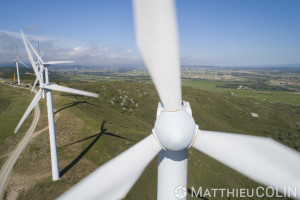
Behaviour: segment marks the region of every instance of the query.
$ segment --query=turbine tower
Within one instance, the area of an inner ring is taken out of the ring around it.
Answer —
[[[55,129],[53,109],[52,94],[52,90],[57,91],[75,94],[93,97],[98,98],[98,94],[79,90],[62,86],[55,84],[49,84],[49,76],[48,69],[47,65],[41,65],[42,67],[45,66],[45,68],[41,68],[38,72],[36,64],[33,59],[32,55],[29,49],[24,33],[21,30],[21,35],[28,55],[29,59],[34,70],[36,76],[40,83],[40,88],[24,114],[21,119],[16,128],[14,132],[16,133],[35,106],[36,106],[41,98],[43,91],[46,91],[47,100],[48,122],[49,129],[50,145],[51,154],[52,172],[52,176],[53,180],[57,180],[60,178],[59,173],[59,168],[58,164],[56,144]],[[41,70],[45,70],[45,76],[46,82],[44,83],[41,78]]]
[[[154,157],[158,154],[158,169],[157,200],[176,199],[174,192],[178,186],[187,187],[187,168],[188,148],[193,147],[250,178],[265,185],[277,188],[283,193],[285,186],[297,186],[297,197],[300,198],[300,157],[299,153],[269,138],[200,130],[193,119],[191,108],[188,102],[182,102],[181,93],[180,68],[177,27],[174,4],[173,0],[133,0],[134,8],[137,42],[139,49],[159,95],[161,102],[158,107],[155,125],[151,135],[147,137],[99,168],[58,198],[59,200],[88,199],[123,199]]]
[[[18,62],[19,64],[19,62],[28,68],[30,68],[19,59],[18,49],[16,46],[17,55],[16,53],[17,57],[18,58],[14,59],[14,64],[16,64],[16,68],[17,74],[18,85],[20,85],[20,81],[19,68]]]

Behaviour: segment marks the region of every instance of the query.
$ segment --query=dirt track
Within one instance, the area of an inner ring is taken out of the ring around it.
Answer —
[[[37,104],[34,110],[34,118],[31,125],[25,134],[24,138],[19,142],[16,148],[9,157],[1,169],[0,174],[0,197],[2,200],[3,192],[4,192],[7,180],[17,160],[22,152],[25,148],[29,142],[33,134],[38,122],[40,117],[40,113],[39,104]]]

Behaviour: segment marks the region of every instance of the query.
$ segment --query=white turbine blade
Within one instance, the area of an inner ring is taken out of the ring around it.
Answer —
[[[40,56],[41,55],[40,52],[39,39],[38,41],[38,55]]]
[[[18,49],[16,45],[17,56],[17,60],[19,60],[19,58]]]
[[[42,75],[44,71],[44,65],[43,64],[39,64],[39,73],[41,77],[44,75]]]
[[[38,80],[37,77],[32,88],[32,92],[34,90]]]
[[[18,58],[18,61],[26,67],[29,68],[29,67],[20,60]]]
[[[44,71],[43,65],[38,65],[40,66],[39,69],[39,76],[42,77],[43,69]],[[33,91],[34,90],[38,80],[36,77],[36,79],[31,90]]]
[[[30,46],[32,50],[36,56],[38,60],[37,62],[42,61],[40,62],[44,63],[41,57],[34,48],[29,40],[27,38],[27,41]],[[38,65],[40,66],[39,74],[41,78],[44,68],[43,64]]]
[[[39,74],[42,78],[43,75],[42,75],[44,71],[44,65],[40,64],[39,65]]]
[[[32,45],[30,41],[27,39],[27,41],[30,47],[34,53],[37,58],[37,59],[42,61],[41,57],[39,55]]]
[[[148,69],[152,79],[155,85],[165,110],[177,110],[182,108],[181,92],[180,71],[179,51],[178,42],[177,25],[175,13],[175,6],[173,0],[133,0],[134,8],[136,30],[137,44],[141,52],[141,54]]]
[[[37,104],[39,101],[41,97],[42,90],[40,89],[35,96],[25,112],[22,117],[15,130],[14,129],[14,133],[18,133],[17,132],[21,126],[24,122],[25,120],[33,109]]]
[[[96,199],[94,200],[103,199],[108,200],[123,199],[140,176],[148,165],[159,152],[162,149],[152,134],[129,149],[119,155],[113,159],[96,170],[72,188],[57,199],[62,200],[87,199],[91,200]]]
[[[33,59],[32,55],[30,51],[27,43],[26,40],[25,36],[22,30],[20,32],[25,46],[28,57],[31,63],[33,69],[35,73],[35,74],[39,80],[42,85],[44,83],[41,81],[41,77],[39,76],[37,68]]]
[[[43,64],[49,65],[58,64],[74,63],[74,61],[73,61],[50,61]]]
[[[76,89],[66,87],[55,84],[46,84],[48,85],[43,85],[42,88],[45,89],[53,90],[63,92],[75,94],[87,96],[98,98],[99,96],[98,94],[84,91]]]
[[[237,134],[208,131],[201,131],[200,129],[198,135],[193,145],[193,147],[217,160],[250,178],[265,185],[277,188],[282,192],[289,187],[293,189],[297,187],[297,197],[300,198],[300,154],[293,150],[269,138]]]

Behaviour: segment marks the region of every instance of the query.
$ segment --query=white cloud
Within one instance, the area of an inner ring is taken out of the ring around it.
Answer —
[[[35,24],[28,26],[24,29],[29,30],[35,30],[39,28],[39,25]]]
[[[73,49],[74,51],[78,51],[82,50],[82,47],[78,46],[79,47],[74,47]]]
[[[33,46],[37,48],[37,41],[41,42],[40,43],[40,47],[41,53],[43,60],[47,61],[54,60],[73,60],[75,64],[82,65],[91,65],[95,66],[108,65],[136,65],[142,63],[141,59],[136,50],[130,49],[126,49],[114,44],[107,46],[101,45],[100,41],[95,41],[90,43],[81,41],[67,40],[69,39],[51,37],[45,36],[38,36],[28,35],[25,33],[26,37],[30,40]],[[26,54],[24,46],[19,33],[0,30],[0,64],[8,63],[12,62],[16,55],[16,46],[18,46],[19,52],[20,57],[23,62],[28,62],[27,54]]]

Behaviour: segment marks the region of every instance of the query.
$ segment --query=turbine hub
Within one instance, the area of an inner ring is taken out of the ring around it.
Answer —
[[[183,102],[183,109],[179,111],[171,112],[166,112],[162,110],[161,104],[159,105],[158,110],[158,114],[153,131],[154,135],[162,147],[166,150],[177,151],[189,148],[192,144],[196,135],[198,128],[192,116],[190,107],[188,102]]]

